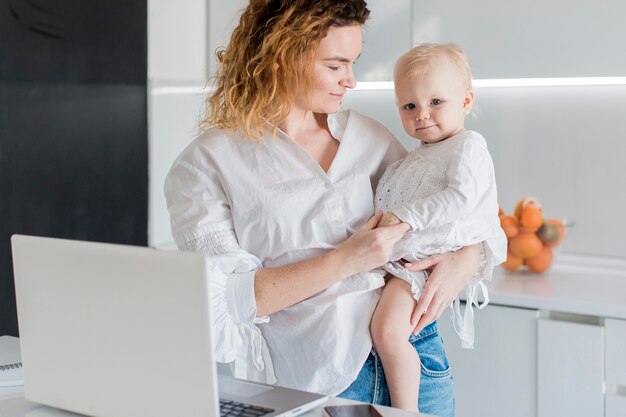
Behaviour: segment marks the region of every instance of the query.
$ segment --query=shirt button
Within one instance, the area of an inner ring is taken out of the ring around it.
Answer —
[[[329,189],[330,188],[330,184],[328,183],[324,183],[324,187],[325,189]]]

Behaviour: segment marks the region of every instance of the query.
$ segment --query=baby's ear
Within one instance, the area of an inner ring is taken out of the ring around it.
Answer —
[[[471,107],[473,103],[474,99],[474,91],[471,89],[467,89],[465,93],[464,103],[464,107]]]

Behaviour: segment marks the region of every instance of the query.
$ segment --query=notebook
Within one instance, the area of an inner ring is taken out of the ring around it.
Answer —
[[[10,336],[0,336],[0,388],[5,387],[23,386],[23,376],[20,350],[18,338]]]
[[[312,408],[326,400],[326,396],[218,376],[213,355],[213,340],[205,258],[197,254],[158,250],[130,246],[15,235],[12,244],[16,295],[26,399],[54,407],[92,416],[121,417],[151,416],[158,417],[184,416],[213,417],[219,415],[218,386],[220,401],[251,404],[271,416],[295,416]]]

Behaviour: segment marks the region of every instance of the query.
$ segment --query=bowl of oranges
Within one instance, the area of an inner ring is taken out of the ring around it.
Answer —
[[[508,243],[507,260],[501,264],[506,270],[513,271],[525,268],[532,272],[540,273],[546,271],[552,263],[554,256],[553,249],[562,243],[565,233],[567,221],[551,218],[544,218],[542,207],[538,200],[533,197],[524,197],[516,203],[513,214],[507,214],[500,208],[499,215],[501,226],[507,238]]]

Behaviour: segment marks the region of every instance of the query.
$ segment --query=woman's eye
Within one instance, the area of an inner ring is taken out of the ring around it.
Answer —
[[[406,104],[402,107],[406,110],[411,110],[415,108],[415,105],[413,103],[410,103]]]
[[[431,104],[436,106],[442,104],[443,102],[443,100],[439,99],[432,99],[431,102]]]
[[[328,68],[332,70],[332,71],[336,71],[339,70],[339,66],[329,66]]]

